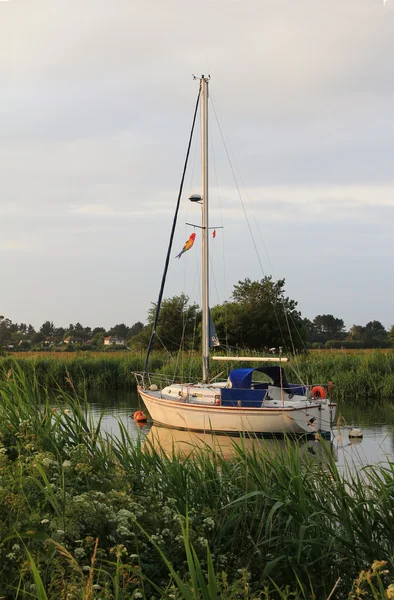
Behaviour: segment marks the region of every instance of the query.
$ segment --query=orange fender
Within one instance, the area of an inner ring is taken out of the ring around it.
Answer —
[[[327,396],[326,391],[323,386],[315,385],[317,386],[313,386],[311,390],[312,394],[315,398],[325,399]]]
[[[147,420],[147,418],[143,411],[136,411],[133,416],[134,420],[137,422],[146,422]]]

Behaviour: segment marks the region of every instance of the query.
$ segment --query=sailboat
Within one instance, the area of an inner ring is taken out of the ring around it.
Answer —
[[[337,405],[328,398],[326,388],[322,385],[288,384],[283,365],[290,360],[281,354],[277,357],[210,356],[210,348],[213,335],[209,307],[209,206],[208,173],[208,89],[210,78],[203,75],[199,78],[200,86],[193,124],[193,131],[199,99],[201,98],[202,194],[189,197],[191,201],[200,203],[202,208],[202,222],[200,227],[202,234],[202,377],[200,382],[171,382],[160,389],[148,373],[148,359],[156,329],[176,219],[175,218],[153,327],[143,373],[135,373],[138,393],[145,405],[155,425],[197,432],[210,432],[232,434],[315,434],[319,432],[330,433]],[[240,362],[249,362],[248,366],[231,370],[226,381],[211,381],[210,376],[210,360]],[[264,374],[270,381],[264,382],[258,379],[258,373]]]

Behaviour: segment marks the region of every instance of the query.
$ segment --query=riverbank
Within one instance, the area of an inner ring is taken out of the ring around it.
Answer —
[[[128,352],[114,353],[67,352],[63,353],[20,353],[0,358],[0,364],[6,372],[16,361],[30,382],[35,378],[44,387],[59,387],[65,390],[76,389],[80,391],[84,389],[101,390],[130,390],[135,388],[136,383],[132,371],[142,371],[144,363],[144,355]],[[289,381],[298,381],[300,377],[305,383],[326,383],[333,380],[334,386],[330,396],[336,401],[361,402],[371,399],[389,401],[394,398],[394,351],[380,351],[348,352],[336,351],[319,351],[296,357],[285,368]],[[156,352],[151,356],[150,371],[186,380],[198,379],[200,375],[200,358],[195,355],[184,359],[170,360],[166,354]],[[214,365],[218,373],[225,367]],[[221,377],[226,377],[226,370]]]
[[[16,369],[0,382],[0,597],[92,599],[172,598],[187,599],[327,598],[336,585],[336,598],[357,598],[356,588],[366,590],[365,598],[384,598],[374,594],[371,585],[384,591],[393,585],[392,544],[394,524],[386,517],[394,512],[394,495],[390,493],[394,461],[343,476],[323,444],[317,463],[312,453],[301,454],[294,445],[267,452],[248,451],[246,443],[231,460],[205,447],[188,459],[163,453],[156,446],[133,442],[124,426],[118,439],[104,433],[90,415],[88,405],[76,397],[59,392],[57,404],[67,406],[66,413],[50,409],[49,395],[37,385],[28,385],[22,371]]]

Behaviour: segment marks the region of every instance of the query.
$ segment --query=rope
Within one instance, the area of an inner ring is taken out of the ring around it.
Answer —
[[[157,326],[159,315],[166,279],[172,247],[179,210],[180,203],[186,171],[191,147],[197,114],[201,91],[201,85],[200,87],[195,107],[195,108],[188,146],[181,181],[177,202],[176,208],[171,231],[170,237],[161,284],[156,308],[156,312],[153,325],[144,365],[144,372],[147,372],[149,358],[152,348]]]

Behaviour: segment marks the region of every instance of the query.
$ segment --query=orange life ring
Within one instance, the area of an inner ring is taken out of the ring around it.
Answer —
[[[323,386],[317,385],[315,386],[313,386],[311,390],[312,394],[315,398],[325,399],[327,396],[326,391]]]
[[[143,411],[136,411],[133,416],[134,420],[137,422],[146,422],[147,420],[147,418]]]

